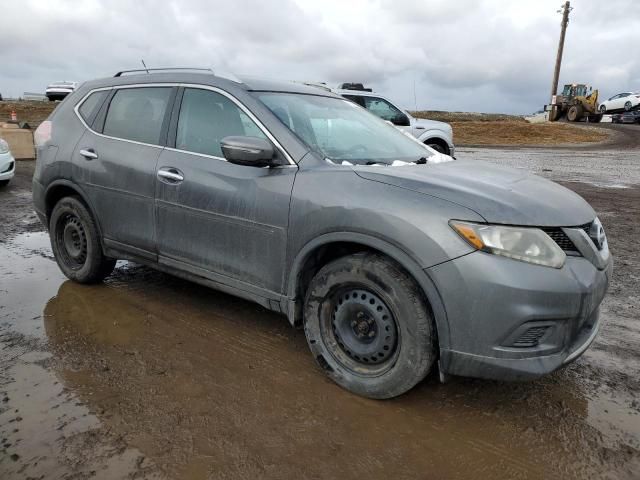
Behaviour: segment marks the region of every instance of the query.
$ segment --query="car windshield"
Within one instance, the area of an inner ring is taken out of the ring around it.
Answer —
[[[396,162],[422,162],[434,153],[417,141],[407,136],[396,128],[348,100],[319,96],[287,93],[259,92],[257,96],[282,122],[313,150],[325,158],[337,163],[352,164],[392,164]]]

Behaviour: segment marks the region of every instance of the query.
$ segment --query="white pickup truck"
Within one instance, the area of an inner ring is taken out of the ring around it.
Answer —
[[[329,90],[358,104],[379,117],[392,123],[399,128],[409,133],[423,143],[437,151],[446,155],[454,156],[454,149],[452,127],[447,123],[431,120],[414,118],[406,111],[397,106],[386,98],[373,92],[361,84],[352,83],[350,84],[342,84],[341,88]]]

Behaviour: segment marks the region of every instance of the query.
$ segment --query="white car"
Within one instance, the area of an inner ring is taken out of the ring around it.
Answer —
[[[423,143],[437,151],[446,155],[453,156],[454,150],[452,126],[444,122],[414,118],[405,110],[399,107],[386,98],[373,92],[359,84],[342,84],[342,88],[330,90],[358,104],[377,116],[392,123],[400,129],[410,134]]]
[[[60,100],[64,99],[67,95],[71,93],[79,86],[78,82],[61,81],[53,83],[47,86],[45,93],[46,97],[51,101]]]
[[[9,146],[5,140],[0,139],[0,187],[6,186],[13,177],[15,173],[15,160],[10,151]]]
[[[605,113],[620,110],[629,111],[640,105],[640,92],[624,92],[613,96],[607,100],[600,103],[599,109],[601,113]]]

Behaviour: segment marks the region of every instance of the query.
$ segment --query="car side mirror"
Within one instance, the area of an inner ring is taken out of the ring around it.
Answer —
[[[243,136],[229,136],[223,138],[220,143],[222,152],[226,160],[231,163],[240,165],[257,167],[274,166],[281,164],[276,159],[274,147],[268,140],[262,138]]]
[[[404,114],[398,114],[392,121],[392,123],[397,126],[410,126],[410,120],[408,116]]]

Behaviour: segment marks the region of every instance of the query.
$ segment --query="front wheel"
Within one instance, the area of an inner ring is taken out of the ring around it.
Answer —
[[[626,101],[624,105],[624,110],[626,111],[630,111],[632,107],[632,105],[630,101]]]
[[[583,114],[583,110],[582,106],[578,105],[574,105],[569,108],[569,109],[567,113],[567,119],[571,122],[576,122],[581,120]]]
[[[605,114],[607,109],[605,105],[601,105],[599,108],[599,110],[601,114]]]
[[[449,155],[450,154],[450,150],[448,146],[442,142],[431,141],[427,140],[425,143],[426,145],[440,153],[447,155]]]
[[[360,253],[340,258],[324,266],[310,282],[305,301],[305,334],[313,356],[329,377],[345,389],[369,398],[384,399],[398,396],[412,388],[428,374],[435,359],[435,332],[432,318],[421,290],[414,280],[394,262],[380,255],[367,253]]]
[[[99,232],[95,222],[90,212],[80,199],[72,196],[62,198],[55,206],[52,212],[49,226],[52,249],[56,260],[63,273],[69,278],[80,283],[97,283],[101,281],[112,272],[115,266],[116,260],[103,255],[99,237]]]
[[[8,185],[10,181],[11,180],[0,180],[0,187],[4,187]]]

